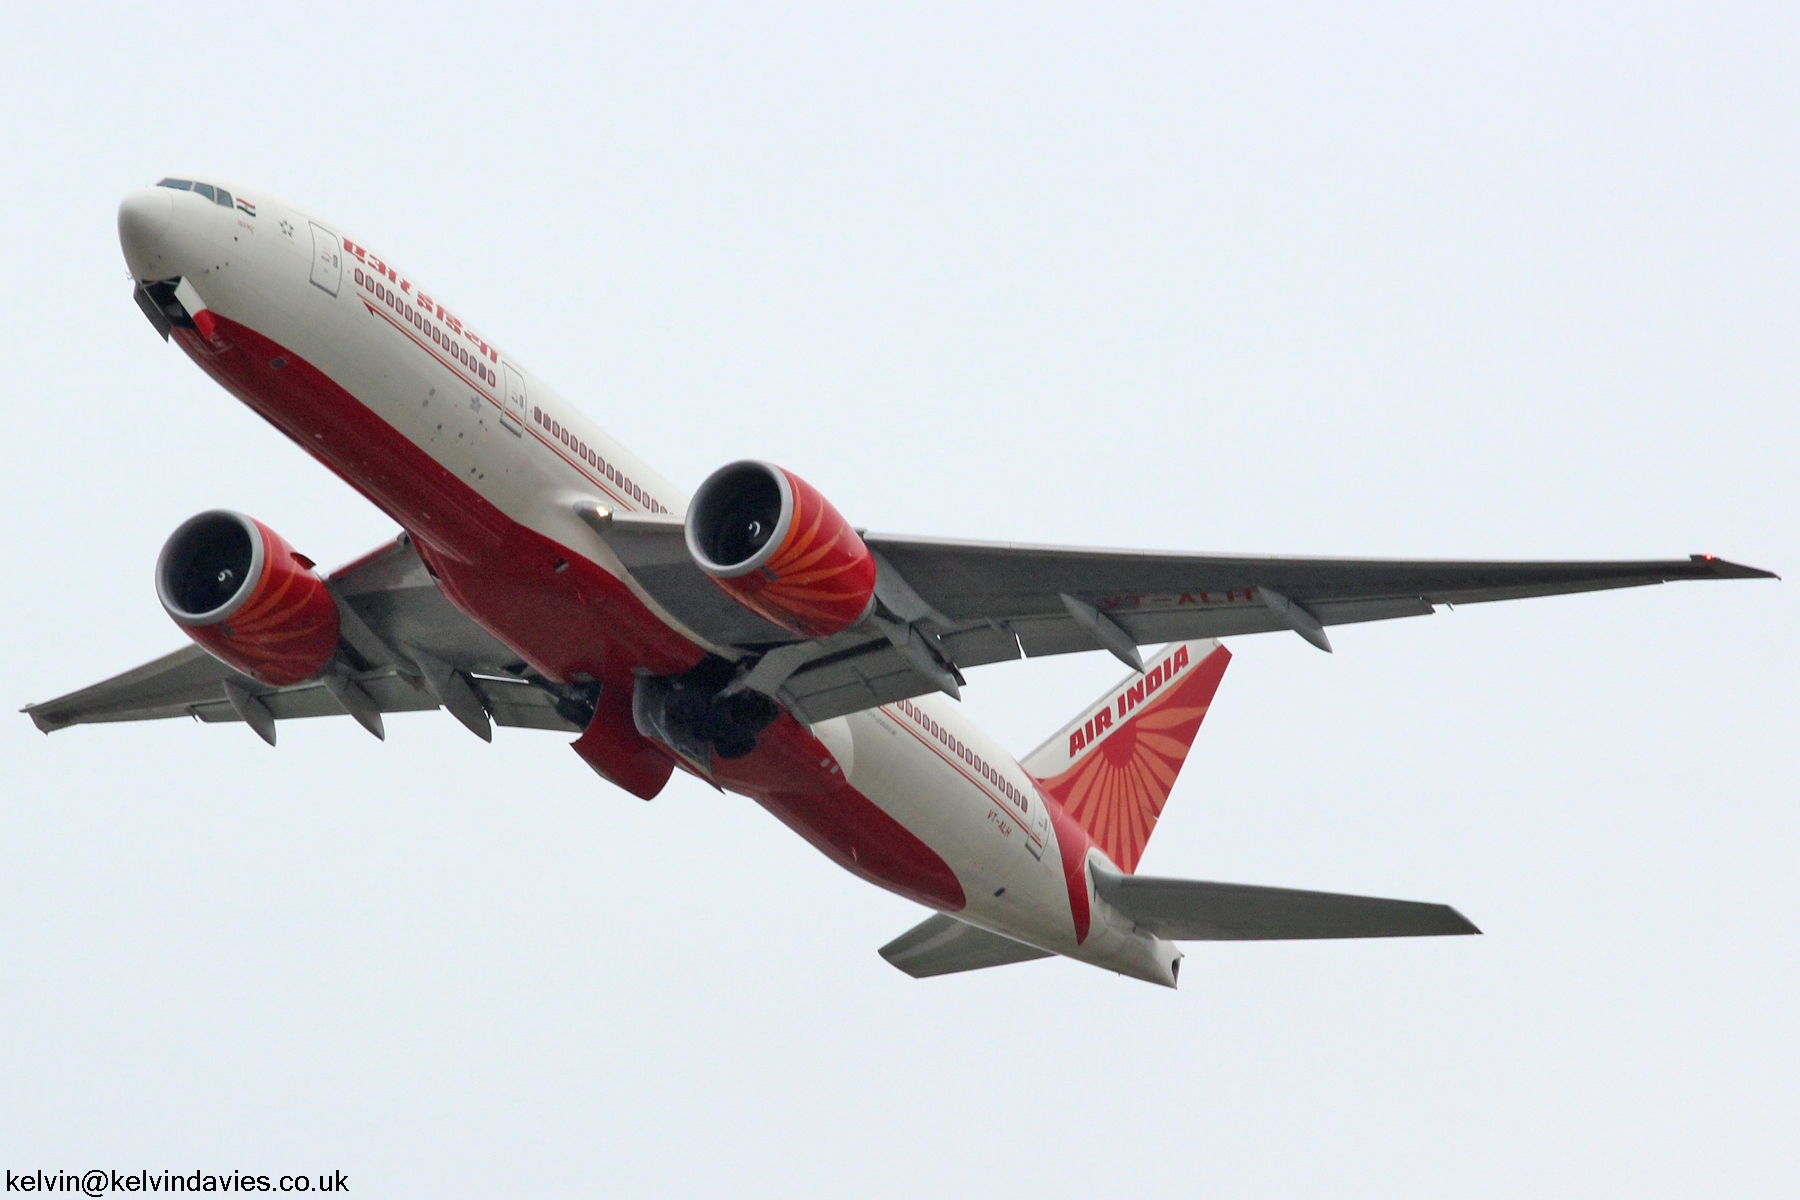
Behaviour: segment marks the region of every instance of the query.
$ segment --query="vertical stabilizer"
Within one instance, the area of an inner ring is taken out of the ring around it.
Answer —
[[[1215,640],[1207,639],[1170,644],[1151,657],[1146,671],[1127,677],[1022,761],[1023,766],[1122,872],[1133,873],[1210,705],[1231,654]]]

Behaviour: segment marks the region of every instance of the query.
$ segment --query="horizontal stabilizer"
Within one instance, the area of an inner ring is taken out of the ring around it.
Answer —
[[[1168,940],[1279,940],[1460,935],[1479,934],[1480,930],[1449,905],[1248,885],[1122,875],[1096,867],[1093,872],[1097,892],[1104,900],[1144,929]]]
[[[888,962],[914,978],[923,978],[1051,957],[1048,952],[984,930],[945,914],[935,914],[881,948],[879,952]]]

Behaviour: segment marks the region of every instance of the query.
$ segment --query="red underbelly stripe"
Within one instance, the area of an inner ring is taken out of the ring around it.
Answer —
[[[623,583],[595,563],[508,517],[468,484],[307,361],[248,327],[216,315],[216,333],[210,340],[187,328],[173,332],[185,352],[223,387],[282,431],[408,530],[447,598],[542,674],[563,682],[583,673],[611,687],[627,686],[635,668],[665,674],[689,669],[705,652],[658,620]],[[761,737],[753,755],[718,765],[719,784],[750,796],[834,860],[861,877],[930,907],[960,911],[966,900],[959,881],[943,858],[837,774],[823,745],[786,714]]]

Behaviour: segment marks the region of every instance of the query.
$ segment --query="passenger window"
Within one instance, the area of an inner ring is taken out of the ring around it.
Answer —
[[[201,195],[210,200],[215,200],[215,190],[211,185],[203,183],[195,183],[192,189],[195,194]]]
[[[157,186],[169,188],[176,190],[189,191],[192,187],[192,182],[190,181],[165,178],[159,182]]]
[[[221,188],[216,190],[216,203],[222,206],[229,208],[233,208],[233,200],[230,193]]]

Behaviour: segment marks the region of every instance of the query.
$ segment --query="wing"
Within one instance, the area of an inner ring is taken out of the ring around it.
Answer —
[[[1203,555],[954,542],[872,535],[867,541],[948,621],[1002,620],[1016,631],[1027,656],[1096,648],[1096,635],[1068,605],[1068,598],[1085,602],[1140,644],[1295,629],[1310,617],[1323,626],[1429,614],[1434,607],[1648,585],[1681,580],[1772,577],[1771,573],[1702,555],[1663,561],[1533,562]]]
[[[380,737],[382,713],[447,709],[479,736],[491,737],[489,720],[507,726],[580,732],[592,715],[592,696],[532,676],[506,648],[444,599],[405,537],[334,572],[327,582],[339,605],[343,641],[338,667],[321,679],[283,688],[270,687],[232,669],[194,644],[101,683],[24,709],[41,731],[50,732],[76,724],[192,717],[205,722],[246,721],[272,744],[277,720],[349,714]]]
[[[774,696],[811,722],[934,690],[954,693],[965,668],[1015,658],[1106,649],[1141,671],[1135,647],[1184,640],[1289,630],[1328,651],[1327,626],[1431,614],[1435,607],[1693,580],[1773,577],[1771,573],[1702,555],[1666,561],[1507,562],[1212,555],[1036,546],[862,534],[877,559],[878,620],[826,639],[806,642],[735,605],[687,556],[679,519],[620,519],[604,534],[624,564],[664,608],[704,639],[743,652],[753,665],[747,684]]]
[[[914,978],[924,978],[1052,957],[1051,953],[984,930],[942,913],[935,914],[881,948],[878,953],[891,964]]]
[[[1126,875],[1094,869],[1095,889],[1102,898],[1145,930],[1171,940],[1283,940],[1461,935],[1480,934],[1480,930],[1449,905],[1246,885]]]

